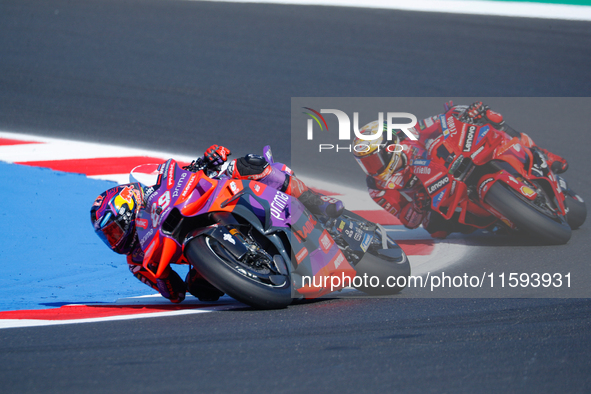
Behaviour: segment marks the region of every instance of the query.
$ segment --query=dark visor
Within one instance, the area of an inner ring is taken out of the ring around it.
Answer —
[[[101,239],[112,249],[120,242],[125,233],[118,223],[115,221],[113,221],[101,229],[96,230],[96,232]]]

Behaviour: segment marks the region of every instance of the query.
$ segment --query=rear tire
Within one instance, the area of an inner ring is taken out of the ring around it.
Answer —
[[[188,260],[201,274],[204,278],[217,288],[239,301],[258,309],[277,309],[286,307],[293,302],[291,294],[291,281],[289,276],[285,276],[285,282],[280,285],[275,285],[271,283],[264,283],[245,270],[240,262],[215,239],[205,235],[192,239],[185,247],[185,253]]]
[[[369,286],[355,287],[358,290],[372,296],[382,296],[393,295],[398,293],[408,286],[408,281],[411,271],[410,263],[407,256],[400,246],[388,237],[388,249],[396,252],[400,251],[402,259],[393,261],[377,255],[377,249],[372,252],[368,251],[355,266],[357,276],[362,278],[367,274],[367,281],[369,284],[369,279],[374,276],[378,277],[380,280],[378,287]],[[341,216],[364,222],[368,222],[366,219],[351,211],[345,210]],[[398,280],[404,286],[395,286],[389,287],[387,281],[389,277],[399,278],[400,277],[405,277],[404,281]]]
[[[519,230],[536,239],[543,244],[566,244],[569,240],[572,233],[570,227],[563,216],[551,217],[546,215],[537,209],[528,201],[518,196],[516,192],[509,188],[505,187],[502,183],[496,182],[491,187],[489,191],[484,198],[485,202],[496,210],[516,225]]]
[[[405,253],[401,249],[403,260],[398,262],[388,260],[370,253],[366,253],[361,260],[355,267],[358,277],[363,277],[367,275],[367,282],[370,286],[356,287],[356,289],[373,296],[382,296],[393,295],[398,293],[408,286],[408,278],[411,272],[409,260]],[[370,278],[375,277],[379,277],[379,283],[377,287],[371,286]],[[402,286],[388,286],[397,282]],[[405,280],[398,279],[403,276]]]

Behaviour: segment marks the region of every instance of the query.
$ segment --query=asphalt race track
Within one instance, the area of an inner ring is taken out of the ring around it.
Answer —
[[[486,97],[517,129],[527,131],[539,144],[567,157],[572,167],[566,174],[573,188],[587,201],[591,198],[587,158],[591,139],[588,132],[591,50],[591,23],[581,22],[305,6],[265,5],[180,1],[43,1],[5,0],[0,3],[0,130],[141,147],[196,155],[213,143],[227,144],[236,156],[272,145],[276,156],[290,163],[291,97],[442,97],[428,102],[438,107],[410,110],[430,115],[440,111],[444,99],[464,97]],[[312,392],[589,392],[591,388],[591,303],[585,298],[419,298],[410,288],[397,297],[382,299],[339,299],[299,304],[280,311],[254,311],[248,308],[222,312],[136,320],[0,330],[0,382],[3,392]],[[448,274],[504,270],[553,272],[572,270],[583,295],[589,273],[590,225],[585,223],[565,246],[531,246],[504,237],[468,236],[453,240],[477,246],[468,257]],[[349,160],[327,164],[322,170],[337,179],[347,179],[355,164]],[[311,161],[301,172],[314,173],[319,163]],[[521,100],[517,97],[566,97],[562,99]],[[455,297],[480,297],[473,293],[456,293]],[[530,290],[515,296],[536,296]]]

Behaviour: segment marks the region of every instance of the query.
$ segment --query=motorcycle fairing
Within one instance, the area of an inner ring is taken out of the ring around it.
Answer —
[[[172,158],[159,166],[158,184],[154,186],[146,198],[146,204],[139,212],[137,218],[142,224],[138,229],[138,237],[145,254],[143,266],[150,270],[150,264],[156,264],[157,270],[154,274],[158,279],[171,261],[184,262],[183,247],[175,237],[182,222],[186,218],[212,213],[238,215],[251,224],[274,244],[284,261],[291,262],[289,269],[302,275],[322,276],[341,275],[351,278],[355,276],[355,271],[332,239],[318,223],[314,222],[312,232],[310,227],[312,216],[298,200],[277,190],[255,181],[244,181],[232,179],[213,179],[208,177],[201,171],[195,173],[181,169]],[[225,240],[225,246],[231,249],[233,239],[236,245],[241,241],[214,224],[187,235],[187,239],[206,233],[211,236]],[[296,236],[292,236],[293,232],[299,232],[302,245],[293,249],[293,256],[299,256],[299,259],[293,259],[291,253],[287,251],[279,233],[283,233],[292,240],[292,246],[299,243]],[[330,292],[328,288],[309,287],[301,290],[301,294],[321,295]],[[238,246],[233,252],[240,255]]]

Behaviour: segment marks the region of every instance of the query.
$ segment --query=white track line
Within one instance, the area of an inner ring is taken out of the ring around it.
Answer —
[[[24,141],[42,142],[37,144],[12,145],[0,146],[0,161],[12,162],[19,162],[57,160],[86,159],[98,158],[142,156],[166,159],[173,158],[178,161],[190,162],[198,156],[189,156],[172,153],[140,149],[129,147],[78,141],[0,131],[0,138],[12,139]]]
[[[528,2],[498,1],[447,0],[315,0],[212,0],[217,2],[252,3],[278,4],[324,6],[333,6],[367,8],[388,9],[410,11],[481,15],[551,19],[575,20],[580,21],[591,21],[591,7],[586,6],[563,4],[555,4]],[[191,1],[204,1],[202,0],[187,0]]]

